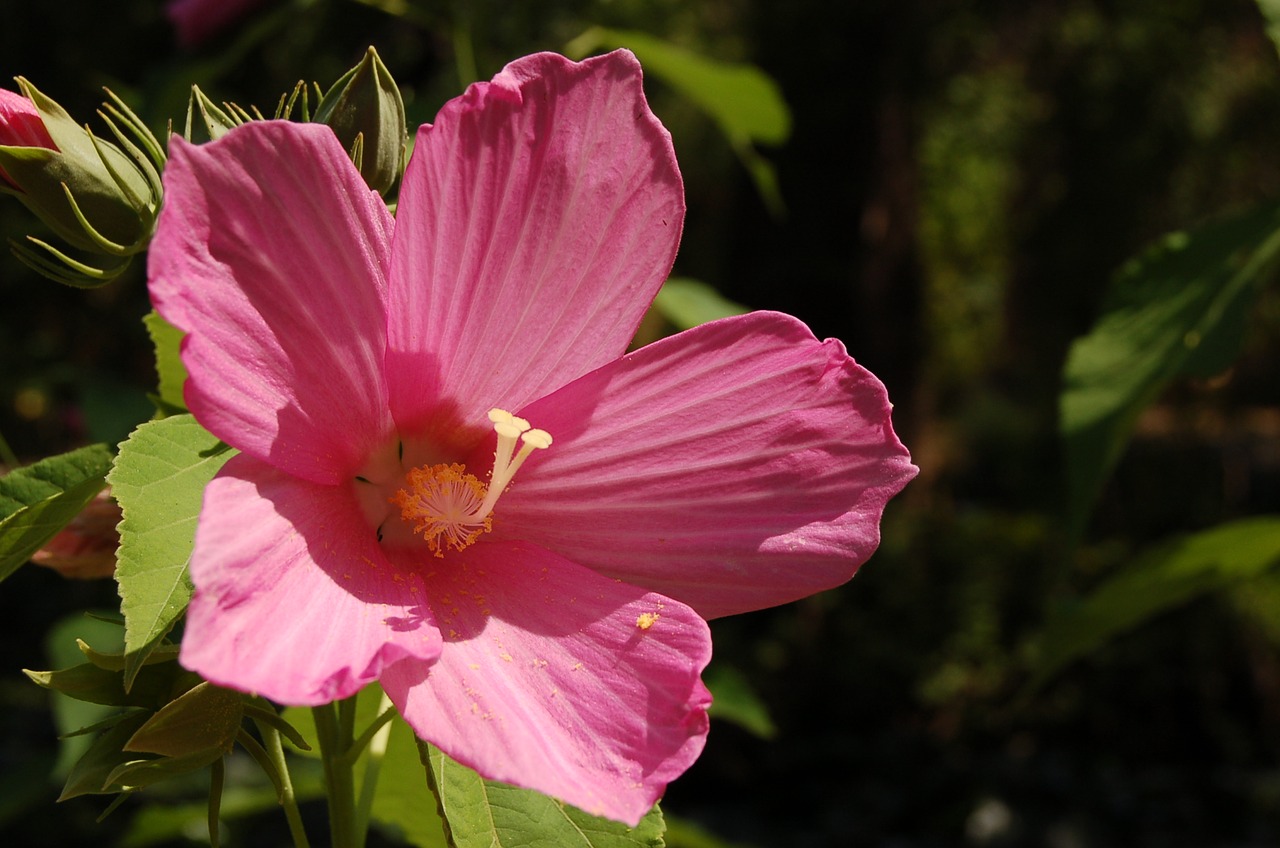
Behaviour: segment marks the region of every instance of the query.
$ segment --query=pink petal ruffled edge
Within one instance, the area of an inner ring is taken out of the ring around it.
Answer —
[[[551,448],[533,454],[495,510],[493,537],[526,539],[603,573],[684,601],[709,618],[785,603],[846,582],[879,545],[879,524],[886,502],[919,472],[892,428],[890,403],[882,383],[854,362],[836,339],[819,342],[801,322],[783,314],[759,312],[707,324],[640,349],[527,406],[519,414],[555,437]],[[486,448],[478,448],[471,462],[482,463]]]

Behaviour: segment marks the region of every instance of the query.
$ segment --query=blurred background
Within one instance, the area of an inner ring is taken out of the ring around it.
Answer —
[[[1265,288],[1244,330],[1244,353],[1226,372],[1173,382],[1136,422],[1134,435],[1079,534],[1069,532],[1057,408],[1068,347],[1093,325],[1116,269],[1156,238],[1280,196],[1280,60],[1255,0],[856,0],[545,0],[533,3],[396,0],[264,0],[203,42],[183,46],[157,0],[0,1],[0,85],[21,74],[86,122],[110,86],[160,133],[169,119],[182,125],[190,83],[221,100],[270,109],[299,78],[329,86],[374,44],[403,89],[411,126],[429,121],[443,102],[526,52],[566,49],[593,26],[636,32],[719,61],[753,63],[776,82],[790,110],[789,132],[767,144],[732,139],[686,95],[649,74],[650,105],[672,132],[686,182],[689,216],[675,271],[747,306],[793,312],[822,336],[837,337],[889,386],[897,429],[923,471],[887,511],[882,549],[846,587],[785,607],[712,623],[719,670],[756,693],[773,723],[716,721],[704,757],[667,792],[672,846],[1260,846],[1280,843],[1280,578],[1269,573],[1191,593],[1033,687],[1047,620],[1161,540],[1280,507],[1280,296]],[[24,462],[94,441],[117,442],[150,414],[154,379],[142,262],[115,283],[87,293],[40,279],[6,253],[0,257],[0,432]],[[57,741],[46,698],[18,669],[50,667],[44,634],[67,613],[117,605],[113,583],[72,581],[28,565],[0,588],[0,838],[12,845],[128,844],[133,800],[96,825],[107,801],[84,797],[55,807]],[[17,201],[0,197],[0,232],[11,237],[41,229]],[[276,812],[231,844],[285,844]]]

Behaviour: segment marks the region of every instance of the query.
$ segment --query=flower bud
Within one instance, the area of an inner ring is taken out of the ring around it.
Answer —
[[[328,124],[348,151],[369,186],[385,196],[399,176],[406,146],[406,120],[401,95],[389,71],[371,46],[361,62],[345,74],[324,96],[317,108],[314,120]]]
[[[94,253],[120,256],[135,252],[148,241],[159,203],[154,181],[142,171],[139,162],[114,144],[92,135],[86,128],[77,124],[62,107],[19,77],[22,94],[0,90],[0,193],[14,194],[61,238],[74,247]]]
[[[118,525],[122,519],[121,509],[111,496],[109,490],[104,490],[93,500],[59,533],[30,557],[33,563],[55,570],[66,578],[85,579],[109,577],[114,574],[116,566],[116,554],[119,544]]]

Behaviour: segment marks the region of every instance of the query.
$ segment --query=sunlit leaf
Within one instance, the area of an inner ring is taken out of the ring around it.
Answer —
[[[456,848],[613,848],[661,848],[665,829],[661,811],[655,806],[634,829],[618,822],[593,816],[540,793],[481,778],[476,772],[451,760],[435,747],[430,746],[430,763],[440,794],[440,800]]]
[[[204,488],[233,452],[187,415],[179,415],[143,424],[123,445],[109,480],[123,511],[117,577],[126,624],[126,684],[132,680],[151,649],[165,636],[185,610],[192,591],[187,569]]]
[[[111,462],[111,452],[103,445],[92,445],[11,471],[0,479],[0,581],[8,577],[63,528],[102,490]]]
[[[1081,600],[1052,612],[1038,642],[1039,652],[1029,689],[1037,688],[1070,663],[1087,656],[1117,636],[1131,630],[1158,615],[1207,592],[1221,589],[1259,576],[1280,561],[1280,518],[1266,517],[1236,521],[1166,543],[1142,555]]]
[[[676,327],[682,330],[725,317],[742,314],[750,311],[747,307],[725,298],[710,285],[696,280],[684,278],[670,278],[664,284],[654,301],[654,308]]]
[[[183,386],[187,377],[187,373],[179,354],[181,341],[185,334],[162,318],[159,314],[154,311],[145,316],[143,320],[154,347],[156,369],[158,380],[157,398],[162,408],[170,410],[186,410],[183,392]]]
[[[1189,234],[1177,233],[1121,269],[1092,332],[1073,343],[1065,368],[1060,423],[1065,442],[1070,527],[1077,533],[1083,528],[1090,505],[1124,447],[1139,413],[1175,378],[1188,375],[1210,375],[1224,369],[1238,355],[1243,323],[1258,291],[1258,282],[1280,251],[1280,204],[1273,203],[1239,217],[1223,221]]]

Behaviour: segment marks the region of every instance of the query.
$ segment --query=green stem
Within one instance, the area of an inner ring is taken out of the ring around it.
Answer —
[[[352,765],[345,761],[345,754],[351,744],[354,718],[354,697],[337,705],[331,704],[312,708],[314,716],[324,769],[331,835],[333,848],[357,848],[356,834],[354,777]]]
[[[356,742],[359,747],[352,750],[367,748],[367,759],[356,811],[357,837],[357,848],[363,848],[367,833],[380,770],[387,748],[391,729],[390,718],[394,713],[389,697],[383,692],[379,706],[379,716],[370,729],[374,732],[366,740],[367,732],[361,736],[361,741]]]
[[[310,848],[309,843],[301,817],[284,753],[280,732],[272,725],[262,721],[255,720],[255,725],[264,743],[264,747],[269,759],[275,767],[279,777],[279,802],[284,811],[295,848]]]
[[[208,817],[207,822],[210,848],[220,848],[220,811],[224,785],[225,767],[224,761],[221,757],[212,763],[211,770],[211,780],[208,809]]]

